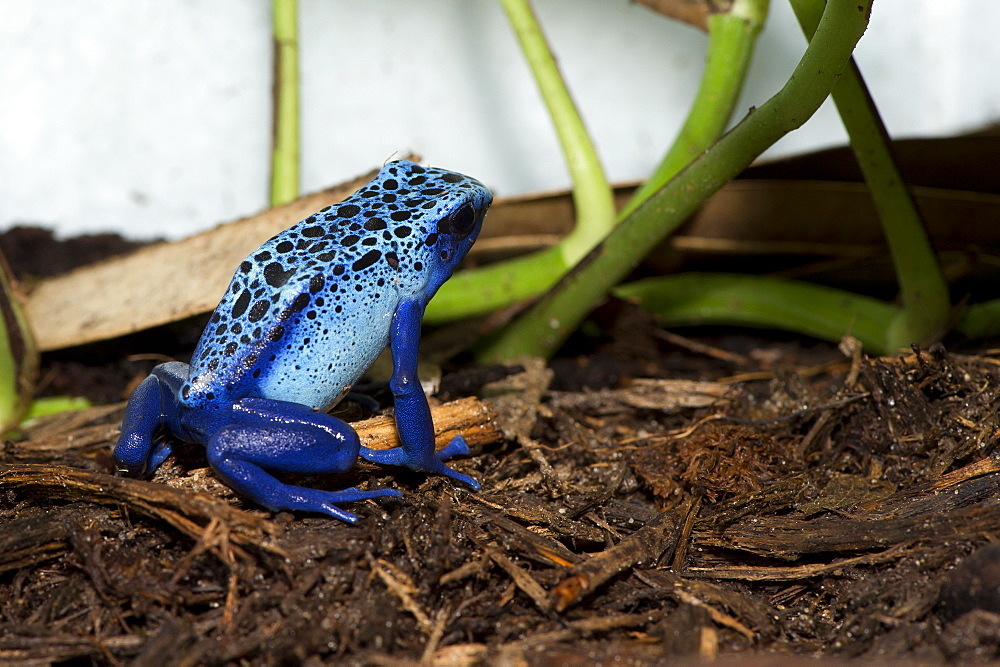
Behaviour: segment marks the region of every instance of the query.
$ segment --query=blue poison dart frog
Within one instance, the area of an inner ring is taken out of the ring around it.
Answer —
[[[221,478],[239,494],[267,508],[323,512],[350,523],[359,517],[335,506],[340,503],[402,494],[394,489],[327,491],[281,483],[272,473],[321,474],[347,471],[360,455],[370,461],[445,474],[478,490],[479,482],[448,467],[442,460],[469,452],[465,440],[457,435],[446,448],[436,453],[431,413],[417,376],[418,341],[425,306],[473,245],[493,196],[479,181],[457,173],[396,160],[383,166],[376,178],[342,203],[329,206],[268,240],[241,263],[201,337],[190,365],[177,362],[160,364],[136,389],[128,403],[114,457],[120,473],[135,476],[154,470],[171,452],[170,437],[205,445],[208,461]],[[324,412],[344,396],[388,344],[394,364],[390,386],[395,398],[395,418],[401,446],[380,452],[361,446],[356,432],[346,423]]]

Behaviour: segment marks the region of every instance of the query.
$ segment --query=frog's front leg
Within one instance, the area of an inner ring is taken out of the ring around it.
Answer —
[[[389,342],[394,368],[390,386],[395,398],[395,419],[401,447],[376,452],[363,447],[360,454],[367,459],[386,464],[403,465],[415,470],[437,472],[461,481],[478,490],[481,486],[474,478],[454,470],[443,463],[442,459],[469,453],[467,444],[461,435],[455,437],[448,446],[439,452],[435,452],[434,428],[428,403],[418,378],[417,367],[420,327],[425,305],[420,300],[408,300],[400,303],[395,312],[391,325]]]
[[[245,398],[234,404],[230,421],[216,431],[207,444],[207,457],[212,466],[228,485],[242,495],[271,510],[300,510],[322,512],[351,523],[357,522],[359,517],[338,507],[334,504],[380,497],[403,495],[397,489],[382,489],[367,491],[351,488],[333,492],[281,483],[270,472],[306,474],[319,474],[343,472],[351,468],[355,462],[360,448],[358,436],[348,424],[332,416],[314,411],[301,404],[258,398]]]
[[[171,453],[171,446],[165,441],[157,441],[157,432],[163,427],[180,438],[181,430],[178,421],[179,409],[177,399],[178,388],[187,379],[189,366],[175,361],[157,365],[132,394],[126,408],[121,429],[121,434],[112,454],[119,473],[132,476],[137,476],[155,470]]]

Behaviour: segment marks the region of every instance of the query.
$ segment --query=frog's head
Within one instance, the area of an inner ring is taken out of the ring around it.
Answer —
[[[464,258],[478,237],[488,208],[492,202],[492,193],[477,180],[451,172],[443,172],[446,178],[450,176],[461,177],[460,186],[445,198],[446,204],[437,222],[436,265],[431,280],[435,290],[450,277],[457,266]]]
[[[427,263],[425,268],[427,281],[422,293],[429,299],[450,276],[466,255],[478,236],[487,210],[492,202],[492,193],[477,180],[458,173],[430,167],[424,167],[405,161],[390,163],[397,166],[395,173],[402,188],[424,202],[416,208],[416,214],[408,220],[407,224],[413,223],[413,231],[419,234],[418,240],[425,248]]]

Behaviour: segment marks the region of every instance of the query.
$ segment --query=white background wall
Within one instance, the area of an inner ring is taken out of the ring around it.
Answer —
[[[0,230],[21,222],[55,227],[61,235],[111,230],[136,238],[181,237],[265,207],[268,188],[271,70],[270,3],[265,0],[87,0],[52,2],[0,1]],[[301,0],[303,92],[303,190],[316,190],[377,166],[395,153],[416,151],[432,164],[476,175],[502,195],[567,186],[568,181],[548,118],[498,5],[492,0]],[[705,36],[624,0],[535,0],[537,10],[612,180],[639,179],[655,165],[678,129],[696,88],[704,54]],[[876,0],[871,25],[858,50],[859,62],[892,133],[897,136],[940,135],[977,127],[1000,118],[1000,88],[998,84],[1000,1]],[[805,44],[785,0],[774,0],[739,111],[761,103],[781,86]],[[842,143],[846,138],[829,103],[802,129],[785,138],[770,154],[777,155]]]

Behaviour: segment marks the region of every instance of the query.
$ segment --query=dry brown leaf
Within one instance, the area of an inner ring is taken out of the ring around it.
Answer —
[[[638,4],[644,5],[654,11],[665,15],[673,19],[689,24],[707,32],[707,18],[712,9],[712,3],[707,0],[638,0]]]
[[[293,202],[219,227],[177,242],[154,244],[127,255],[117,257],[42,281],[30,294],[26,309],[42,352],[116,337],[210,311],[217,305],[240,261],[267,239],[319,209],[342,200],[373,177],[369,175],[320,192],[304,196]]]
[[[40,282],[29,298],[26,309],[42,352],[120,336],[210,311],[217,303],[239,262],[263,241],[319,208],[341,200],[369,179],[370,175],[178,242],[158,244]],[[685,255],[754,254],[760,253],[825,255],[837,258],[872,257],[884,253],[884,239],[866,186],[854,181],[844,149],[754,167],[749,171],[757,177],[782,176],[783,180],[736,180],[719,191],[675,235],[647,258],[647,265],[661,272],[675,270]],[[982,164],[986,153],[993,159],[997,142],[988,137],[959,137],[941,140],[914,140],[894,143],[904,173],[920,185],[912,189],[937,249],[964,252],[974,247],[1000,247],[1000,232],[994,223],[1000,213],[1000,185],[986,176],[967,176],[962,164]],[[567,192],[549,192],[499,200],[492,207],[480,239],[469,257],[475,262],[501,258],[552,244],[573,228],[574,208]],[[622,206],[634,189],[634,184],[616,188],[616,202]],[[799,180],[788,180],[782,164],[796,164],[791,173]],[[934,165],[921,164],[921,156],[934,155]],[[948,157],[958,153],[961,164]]]

